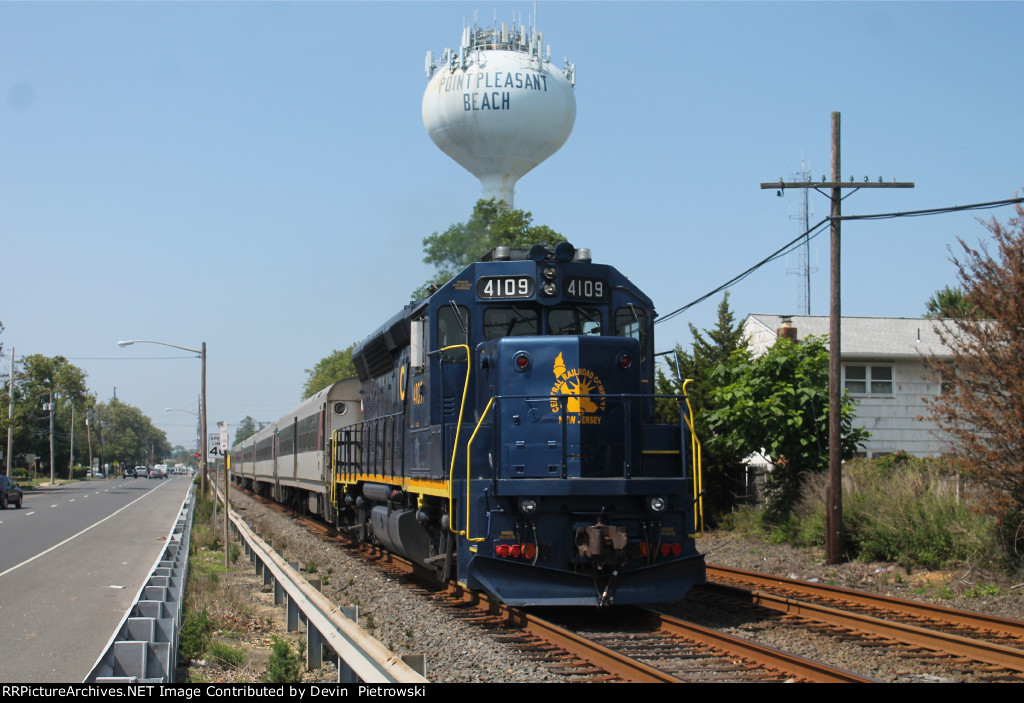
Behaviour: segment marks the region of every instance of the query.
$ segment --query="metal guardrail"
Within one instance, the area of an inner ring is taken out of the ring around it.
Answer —
[[[300,618],[306,623],[306,640],[307,666],[312,669],[321,667],[323,647],[329,647],[337,657],[338,683],[392,683],[421,684],[428,683],[427,679],[357,625],[346,613],[317,590],[263,540],[232,510],[230,516],[233,529],[245,546],[246,554],[265,584],[274,586],[274,604],[287,603],[287,619],[289,632],[297,629]]]
[[[126,682],[173,683],[177,664],[178,632],[182,621],[184,588],[187,577],[190,533],[194,506],[194,486],[191,486],[183,502],[164,549],[128,611],[84,682],[89,683]]]

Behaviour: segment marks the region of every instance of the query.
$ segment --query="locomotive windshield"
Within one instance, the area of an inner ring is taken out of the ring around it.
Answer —
[[[484,338],[490,340],[510,336],[518,336],[537,335],[539,331],[539,315],[537,309],[522,305],[514,305],[510,306],[491,307],[484,310],[483,319],[483,332]]]
[[[558,308],[549,310],[547,317],[548,333],[554,335],[601,335],[602,331],[601,316],[600,310],[593,308],[574,307],[564,309]]]

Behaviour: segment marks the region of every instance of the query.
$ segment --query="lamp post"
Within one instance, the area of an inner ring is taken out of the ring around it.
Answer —
[[[200,440],[200,455],[201,495],[206,496],[206,482],[207,450],[205,446],[207,431],[206,373],[206,362],[207,358],[206,343],[202,343],[201,350],[153,340],[120,340],[117,345],[123,347],[138,343],[150,343],[179,349],[198,354],[202,363],[201,377]]]

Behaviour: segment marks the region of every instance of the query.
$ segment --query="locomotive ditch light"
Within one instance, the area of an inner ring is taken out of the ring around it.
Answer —
[[[520,512],[526,516],[532,516],[537,512],[538,506],[536,499],[528,498],[520,498],[518,506]]]
[[[659,513],[664,512],[667,507],[667,502],[664,497],[658,496],[652,496],[647,499],[647,507],[650,512],[655,513]]]
[[[513,363],[516,370],[520,372],[524,372],[530,369],[532,365],[532,359],[528,353],[521,351],[513,355]]]

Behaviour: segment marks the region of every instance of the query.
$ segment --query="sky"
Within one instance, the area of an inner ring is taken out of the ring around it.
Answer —
[[[5,2],[0,2],[0,318],[4,353],[62,355],[87,372],[89,389],[103,402],[114,396],[143,410],[174,444],[194,445],[199,394],[201,365],[192,354],[148,343],[118,348],[118,339],[151,339],[194,349],[207,343],[209,422],[235,425],[246,416],[272,422],[299,403],[307,370],[332,351],[362,339],[400,309],[433,269],[422,261],[422,238],[467,218],[482,190],[477,180],[433,145],[421,119],[425,52],[458,47],[463,24],[531,23],[534,2]],[[1024,2],[538,2],[537,23],[558,66],[566,56],[576,65],[577,123],[564,147],[518,182],[514,204],[627,275],[667,313],[716,288],[803,232],[801,193],[760,189],[761,182],[796,178],[804,165],[817,180],[830,172],[831,112],[840,111],[843,178],[914,182],[914,189],[858,190],[843,202],[843,215],[917,210],[1014,198],[1024,186],[1024,42]],[[1010,207],[990,212],[843,223],[842,314],[917,318],[932,292],[956,281],[949,249],[988,238],[977,217],[1009,219]],[[728,290],[735,315],[803,313],[797,254],[763,267]],[[659,351],[690,342],[689,326],[714,327],[720,294],[655,328]],[[828,238],[811,241],[811,314],[828,314]],[[812,225],[828,214],[827,198],[811,190]]]

